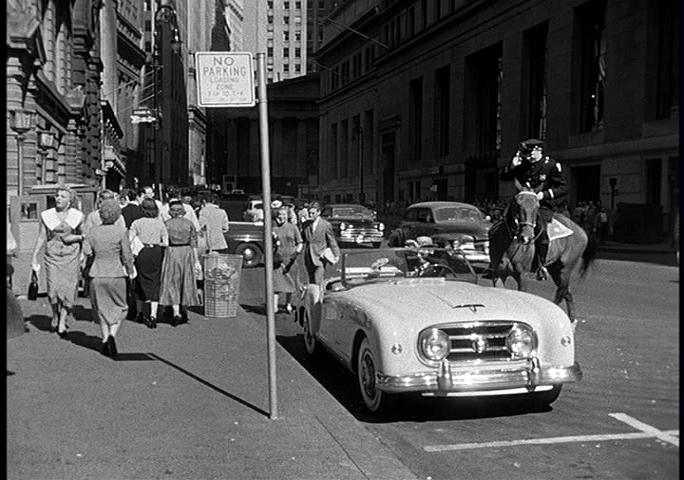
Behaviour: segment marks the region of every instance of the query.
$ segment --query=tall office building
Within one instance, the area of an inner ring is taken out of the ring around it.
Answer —
[[[312,72],[319,71],[320,67],[316,62],[314,56],[315,52],[320,48],[323,42],[323,29],[322,25],[324,21],[333,10],[333,0],[306,0],[307,6],[307,30],[306,34],[307,42],[307,72]]]
[[[245,21],[243,33],[244,45],[244,50],[256,53],[262,52],[266,53],[267,68],[267,81],[270,83],[306,75],[307,69],[307,6],[305,1],[287,1],[255,0],[245,10]]]

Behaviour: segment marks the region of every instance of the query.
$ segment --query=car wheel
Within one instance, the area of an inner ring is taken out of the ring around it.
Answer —
[[[301,314],[302,317],[301,322],[304,332],[303,334],[305,350],[309,356],[313,356],[317,354],[319,349],[317,343],[315,336],[312,332],[311,327],[311,322],[309,316],[308,310],[304,310]]]
[[[241,243],[235,250],[235,254],[243,256],[243,268],[252,268],[256,266],[262,262],[261,258],[262,256],[261,251],[258,246],[252,243]]]
[[[562,385],[554,385],[552,389],[550,390],[531,394],[532,401],[541,406],[546,406],[550,405],[557,399],[561,392]]]
[[[388,394],[377,388],[376,379],[376,362],[368,341],[365,337],[361,343],[357,358],[357,368],[356,370],[359,388],[363,401],[367,409],[373,413],[382,414],[387,414],[390,406],[390,398]]]

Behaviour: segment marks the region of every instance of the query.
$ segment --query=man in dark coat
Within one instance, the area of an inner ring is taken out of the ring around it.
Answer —
[[[544,145],[542,141],[535,139],[530,139],[520,143],[518,151],[510,163],[502,171],[500,177],[501,181],[514,181],[518,190],[529,188],[535,190],[540,203],[537,226],[541,231],[535,242],[536,256],[537,278],[541,280],[548,278],[548,273],[544,265],[548,250],[549,240],[546,229],[547,223],[552,220],[554,205],[559,199],[567,195],[567,181],[560,164],[548,156],[545,156],[543,151]]]

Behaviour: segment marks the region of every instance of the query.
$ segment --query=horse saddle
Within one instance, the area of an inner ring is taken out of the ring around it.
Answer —
[[[553,217],[552,221],[547,224],[547,233],[549,238],[549,242],[558,239],[562,238],[567,237],[573,234],[573,231],[565,226],[559,221]]]

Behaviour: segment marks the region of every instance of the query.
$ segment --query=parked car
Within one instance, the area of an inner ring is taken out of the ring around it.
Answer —
[[[421,236],[431,237],[436,246],[457,248],[463,251],[469,261],[476,262],[489,263],[489,245],[488,234],[491,224],[489,217],[484,216],[482,212],[476,207],[466,203],[443,201],[419,202],[408,207],[398,228],[392,231],[388,239],[389,246],[396,247],[404,246],[407,240],[414,240]]]
[[[264,218],[264,213],[263,200],[260,198],[251,198],[247,203],[242,217],[244,222],[263,222]]]
[[[504,395],[524,399],[538,405],[548,405],[557,399],[563,384],[581,380],[582,372],[575,359],[574,328],[565,312],[549,300],[522,292],[480,285],[471,265],[459,250],[435,249],[352,249],[343,253],[335,271],[331,271],[322,286],[310,285],[305,289],[296,310],[297,320],[303,328],[304,347],[309,355],[316,355],[323,347],[355,375],[362,400],[369,412],[390,412],[397,393],[410,393],[427,397],[487,397]]]
[[[324,207],[321,212],[321,216],[331,223],[335,232],[336,238],[341,247],[358,246],[371,246],[379,248],[383,238],[384,230],[384,224],[376,220],[375,216],[371,210],[362,205],[356,204],[329,204]]]
[[[227,243],[229,252],[243,256],[243,268],[249,268],[255,267],[263,263],[264,253],[264,226],[263,222],[251,222],[229,221],[229,231],[224,233],[224,237]]]

